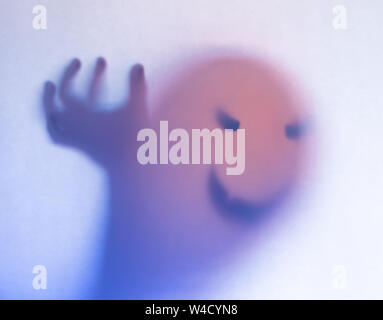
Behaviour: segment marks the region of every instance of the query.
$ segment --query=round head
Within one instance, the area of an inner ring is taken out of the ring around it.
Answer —
[[[189,132],[190,140],[190,159],[192,159],[192,129],[211,129],[233,130],[234,156],[236,155],[239,130],[245,129],[245,150],[243,170],[237,169],[237,174],[229,175],[227,168],[239,166],[228,164],[225,155],[225,134],[223,134],[223,164],[215,164],[215,143],[211,145],[212,165],[201,164],[177,165],[183,168],[175,168],[171,165],[164,169],[170,180],[178,176],[177,180],[182,181],[182,186],[178,185],[184,192],[195,196],[200,188],[222,211],[232,211],[233,215],[245,213],[249,215],[262,209],[271,207],[286,195],[296,183],[301,171],[307,142],[305,111],[297,94],[281,74],[261,61],[240,57],[220,57],[192,63],[170,79],[156,106],[154,119],[156,125],[161,121],[168,121],[169,129],[182,128]]]

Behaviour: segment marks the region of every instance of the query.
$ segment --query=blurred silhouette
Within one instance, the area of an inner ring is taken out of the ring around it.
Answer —
[[[109,200],[108,207],[109,222],[104,256],[102,273],[99,278],[100,282],[95,294],[96,298],[136,298],[146,296],[141,292],[145,287],[138,288],[140,281],[139,275],[146,271],[144,267],[146,261],[145,254],[154,255],[155,251],[147,251],[145,234],[141,232],[145,222],[144,218],[145,204],[150,198],[145,189],[145,176],[150,177],[150,169],[143,172],[142,168],[137,164],[136,157],[137,144],[136,139],[138,128],[149,127],[147,116],[146,97],[146,86],[143,66],[139,64],[132,67],[129,77],[128,90],[130,94],[118,109],[111,111],[96,110],[95,105],[102,77],[106,67],[106,60],[100,57],[96,63],[93,76],[89,88],[87,96],[83,98],[76,97],[71,92],[71,84],[81,65],[79,59],[74,59],[65,70],[58,88],[51,82],[47,82],[44,89],[43,102],[46,119],[47,129],[53,141],[58,144],[78,149],[88,156],[105,170],[108,176],[109,184]],[[56,105],[55,100],[56,90],[61,101],[61,105]]]
[[[82,65],[78,59],[74,59],[65,70],[58,88],[50,81],[45,84],[43,99],[44,112],[49,135],[55,143],[80,150],[107,173],[109,198],[107,205],[108,222],[101,272],[94,297],[100,299],[104,298],[127,299],[195,298],[193,291],[206,281],[209,270],[215,270],[217,257],[224,256],[237,245],[249,229],[243,226],[268,216],[285,199],[296,179],[301,157],[300,139],[301,134],[299,113],[286,92],[261,63],[239,58],[213,60],[194,65],[175,80],[159,102],[154,116],[149,118],[146,100],[147,90],[143,65],[135,64],[129,74],[128,89],[129,95],[119,108],[108,111],[100,110],[95,108],[106,63],[105,58],[98,58],[86,97],[80,98],[71,93],[72,81]],[[195,128],[213,128],[219,126],[236,130],[240,127],[247,129],[247,173],[242,177],[226,177],[219,168],[206,166],[140,166],[136,157],[140,143],[136,139],[138,131],[142,128],[158,129],[159,120],[170,120],[169,126],[188,129]],[[232,198],[232,191],[243,196]],[[56,105],[56,90],[61,103]],[[241,115],[238,120],[231,115]],[[236,220],[244,223],[232,223]]]
[[[133,67],[130,73],[129,86],[130,97],[128,97],[121,107],[113,111],[99,111],[94,108],[102,76],[106,67],[106,60],[100,57],[96,63],[93,78],[90,84],[87,97],[81,99],[72,95],[70,91],[72,80],[82,65],[78,59],[74,59],[66,69],[64,73],[57,91],[62,103],[60,107],[55,104],[55,98],[56,86],[51,82],[46,82],[43,98],[48,132],[55,143],[76,148],[85,153],[108,171],[112,170],[131,158],[126,156],[132,152],[135,160],[135,151],[132,142],[136,141],[136,129],[147,125],[146,88],[143,66],[138,64]]]
[[[98,58],[86,98],[75,97],[71,92],[72,81],[82,65],[78,59],[74,59],[65,70],[58,88],[50,81],[45,84],[43,100],[47,129],[52,140],[57,144],[77,149],[104,169],[108,177],[109,200],[107,205],[108,223],[102,263],[102,269],[93,298],[104,299],[157,299],[163,297],[181,298],[179,290],[187,288],[189,283],[192,287],[197,286],[196,281],[185,275],[195,271],[196,266],[202,267],[204,253],[198,253],[199,248],[185,247],[167,226],[173,223],[161,215],[166,211],[179,210],[169,207],[166,198],[166,181],[160,170],[150,166],[140,166],[136,159],[138,144],[135,137],[140,128],[150,128],[146,102],[146,85],[143,66],[139,64],[132,67],[129,76],[128,90],[130,94],[118,109],[111,111],[103,111],[95,108],[99,88],[106,65],[105,59]],[[56,90],[61,104],[56,104]],[[181,228],[181,233],[189,233]]]
[[[191,198],[198,199],[199,203],[205,200],[201,193],[208,195],[211,204],[217,210],[210,210],[210,217],[218,214],[229,222],[255,226],[266,217],[271,217],[293,190],[301,173],[307,143],[306,126],[306,116],[301,97],[292,87],[293,81],[280,71],[262,60],[240,55],[229,55],[203,57],[188,64],[184,64],[180,71],[169,75],[159,98],[155,101],[156,105],[152,116],[156,122],[165,119],[169,122],[169,130],[176,128],[183,128],[189,131],[195,128],[207,128],[211,130],[218,128],[234,130],[234,137],[238,129],[246,129],[245,172],[241,175],[226,175],[225,166],[197,166],[192,170],[178,170],[168,167],[162,169],[170,181],[177,181],[171,193],[186,199],[183,190],[187,189]],[[183,188],[178,187],[181,181]],[[220,222],[215,221],[212,225]]]

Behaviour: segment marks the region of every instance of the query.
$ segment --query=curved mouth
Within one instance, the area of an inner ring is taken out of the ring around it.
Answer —
[[[278,207],[285,198],[288,192],[289,188],[281,188],[284,189],[264,201],[254,202],[231,196],[217,176],[214,168],[212,168],[209,177],[208,185],[210,197],[215,207],[223,214],[228,217],[246,221],[254,221],[262,218],[271,212],[277,207]]]

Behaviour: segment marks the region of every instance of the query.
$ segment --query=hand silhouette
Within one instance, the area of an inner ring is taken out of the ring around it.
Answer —
[[[109,111],[95,110],[95,102],[100,91],[100,83],[106,67],[106,62],[104,58],[98,58],[86,97],[76,97],[71,92],[71,85],[74,78],[81,66],[80,60],[74,58],[65,70],[58,88],[58,96],[61,101],[61,107],[55,104],[56,87],[51,81],[46,82],[43,97],[43,103],[48,132],[55,143],[76,148],[84,152],[102,166],[111,168],[116,166],[116,162],[136,158],[136,152],[134,148],[136,144],[136,136],[138,128],[148,127],[146,99],[146,86],[143,65],[137,64],[131,68],[129,79],[129,96],[120,108]]]
[[[120,289],[126,289],[128,280],[131,287],[137,274],[136,269],[140,269],[143,264],[138,261],[137,254],[138,248],[144,247],[137,218],[143,216],[148,212],[144,205],[150,197],[143,175],[150,177],[151,170],[139,170],[144,167],[137,163],[137,132],[142,128],[150,127],[147,114],[146,97],[146,86],[143,66],[139,64],[133,66],[129,74],[129,81],[128,85],[129,95],[119,108],[108,111],[94,107],[100,90],[101,80],[106,68],[106,60],[98,57],[86,97],[74,96],[71,92],[71,86],[74,78],[81,66],[79,59],[73,59],[64,72],[58,88],[50,81],[46,82],[43,95],[43,105],[48,133],[54,142],[60,145],[71,147],[85,153],[105,170],[107,175],[107,192],[109,196],[107,206],[109,220],[103,259],[103,268],[100,275],[100,292],[96,289],[95,296],[102,297],[121,294]],[[60,102],[56,105],[56,91]],[[137,262],[133,265],[128,262],[132,259]],[[133,289],[130,294],[138,294]]]

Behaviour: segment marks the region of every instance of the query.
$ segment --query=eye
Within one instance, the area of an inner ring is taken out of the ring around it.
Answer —
[[[240,122],[236,119],[232,117],[225,112],[221,110],[218,110],[217,113],[217,120],[221,127],[225,129],[231,129],[235,131],[239,128],[240,124]]]
[[[288,139],[290,139],[295,140],[300,138],[305,132],[305,126],[301,123],[294,123],[285,126],[285,134]]]

